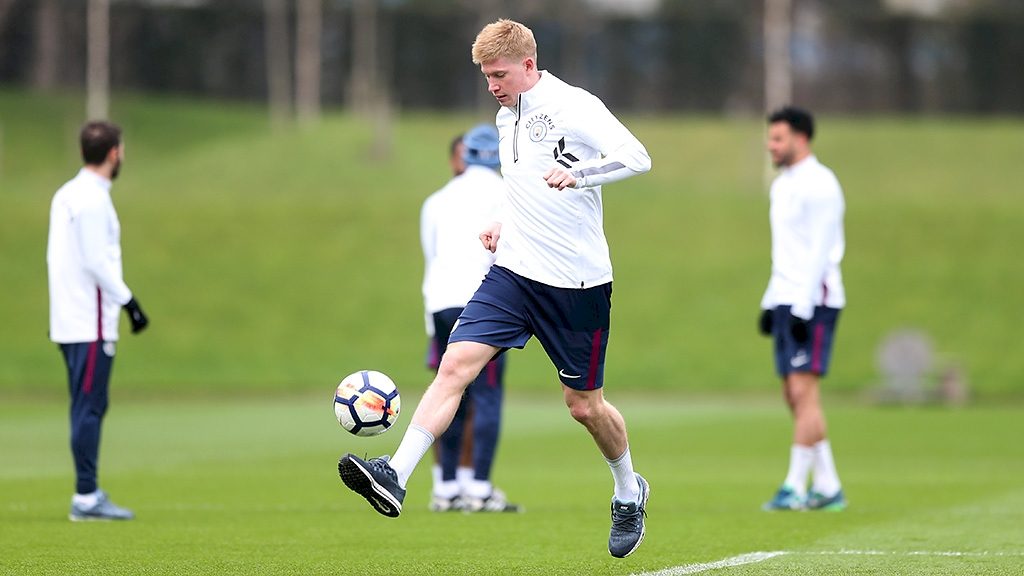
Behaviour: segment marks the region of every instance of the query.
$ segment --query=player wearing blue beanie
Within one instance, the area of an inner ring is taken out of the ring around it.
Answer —
[[[463,160],[469,165],[480,165],[495,169],[500,167],[498,131],[495,126],[487,124],[480,124],[469,130],[463,137]]]

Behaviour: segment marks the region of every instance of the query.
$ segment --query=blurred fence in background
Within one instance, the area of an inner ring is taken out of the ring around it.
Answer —
[[[463,109],[492,104],[468,52],[481,25],[502,16],[517,19],[532,27],[538,39],[540,65],[599,94],[614,109],[644,112],[758,113],[765,108],[765,5],[775,0],[518,0],[103,0],[109,4],[109,79],[111,89],[259,101],[275,99],[280,107],[317,111],[319,106],[360,108],[360,101],[381,101],[405,109]],[[792,101],[827,112],[1024,114],[1024,3],[1020,0],[783,0],[789,13],[789,52]],[[0,0],[0,85],[47,90],[84,88],[87,78],[87,12],[96,0]]]

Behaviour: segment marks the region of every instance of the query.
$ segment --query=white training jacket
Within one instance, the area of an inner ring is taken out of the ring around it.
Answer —
[[[59,343],[75,343],[118,340],[118,321],[121,308],[133,295],[123,280],[120,239],[120,224],[110,196],[111,181],[83,167],[78,174],[59,189],[52,200],[47,250],[47,257],[50,303],[50,340]]]
[[[420,225],[421,241],[425,262],[425,270],[422,288],[426,314],[427,333],[432,336],[434,330],[432,314],[447,309],[465,307],[479,286],[494,260],[494,255],[482,245],[478,235],[498,217],[499,207],[504,191],[504,182],[495,170],[484,166],[470,164],[462,174],[454,177],[442,188],[427,198],[422,207]]]
[[[843,218],[845,207],[841,186],[832,171],[811,155],[799,162],[784,169],[773,182],[770,191],[770,209],[772,270],[769,283],[761,303],[762,309],[770,309],[780,305],[790,305],[795,316],[809,320],[813,315],[814,307],[820,305],[841,309],[846,303],[840,265],[845,249]]]
[[[602,185],[650,170],[651,160],[644,146],[608,110],[598,98],[584,90],[567,84],[547,71],[541,71],[541,78],[531,89],[521,94],[515,107],[502,107],[496,115],[502,173],[508,190],[500,221],[502,225],[495,263],[531,280],[555,287],[582,288],[603,284],[612,281],[612,267],[603,226]],[[548,187],[542,176],[556,165],[569,169],[577,180],[576,187],[563,190]]]

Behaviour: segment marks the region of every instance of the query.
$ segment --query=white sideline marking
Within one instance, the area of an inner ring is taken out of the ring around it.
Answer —
[[[842,556],[846,555],[861,556],[926,556],[949,557],[1024,557],[1024,552],[994,552],[984,551],[974,552],[952,551],[892,551],[870,550],[849,550],[844,549],[835,551],[760,551],[743,554],[708,563],[689,564],[667,568],[659,571],[638,573],[630,576],[680,576],[705,572],[725,568],[761,562],[776,557],[784,555],[825,556]]]
[[[789,553],[785,551],[771,551],[769,552],[754,552],[726,558],[715,562],[685,565],[668,568],[654,572],[646,572],[639,574],[635,574],[632,576],[679,576],[699,573],[717,569],[755,563]]]
[[[869,550],[843,550],[834,551],[820,551],[788,552],[786,553],[797,555],[852,555],[875,556],[927,556],[950,557],[1013,557],[1024,556],[1024,552],[1001,552],[979,551],[975,552],[953,551],[891,551]]]

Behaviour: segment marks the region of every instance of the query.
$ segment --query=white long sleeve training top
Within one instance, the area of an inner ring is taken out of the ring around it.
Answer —
[[[761,303],[763,310],[789,304],[794,315],[804,319],[811,319],[815,306],[822,305],[837,309],[845,307],[846,301],[840,266],[845,248],[843,221],[845,205],[841,187],[833,172],[811,155],[782,171],[773,182],[770,191],[770,209],[772,270],[768,286]]]
[[[495,263],[525,277],[554,287],[581,288],[603,284],[612,280],[612,268],[603,225],[602,185],[650,170],[651,161],[646,149],[597,97],[582,89],[567,84],[547,71],[541,71],[541,78],[531,89],[521,94],[516,107],[502,107],[496,115],[502,173],[508,190],[501,218],[502,226]],[[577,180],[576,187],[562,190],[548,187],[542,176],[557,165],[569,170]]]
[[[75,343],[118,340],[118,321],[121,307],[132,298],[132,293],[123,280],[119,221],[110,196],[111,181],[85,168],[59,189],[52,200],[47,250],[47,259],[50,301],[50,340],[59,343]]]
[[[455,177],[442,188],[426,199],[421,210],[421,241],[425,262],[425,270],[422,288],[426,314],[427,334],[433,335],[432,314],[445,309],[465,307],[495,260],[494,255],[483,246],[479,238],[480,233],[498,218],[499,206],[506,186],[495,170],[483,166],[470,164],[462,174]]]

